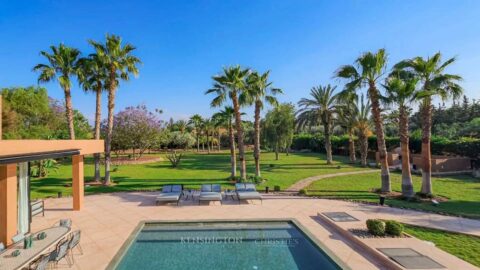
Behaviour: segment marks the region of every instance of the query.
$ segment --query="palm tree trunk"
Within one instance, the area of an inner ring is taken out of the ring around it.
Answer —
[[[207,143],[206,141],[207,147],[207,151],[209,155],[210,153],[210,134],[207,130]]]
[[[111,155],[111,145],[113,130],[114,115],[115,97],[116,86],[115,79],[115,72],[116,72],[113,66],[110,73],[110,79],[109,77],[110,83],[108,93],[108,112],[107,127],[107,131],[105,143],[105,174],[104,185],[110,185],[111,181],[110,177]]]
[[[212,132],[211,137],[211,151],[214,151],[214,140],[215,132]]]
[[[197,131],[196,137],[197,151],[197,153],[200,152],[199,138],[199,134]]]
[[[359,136],[360,149],[361,159],[361,165],[364,167],[368,166],[367,165],[368,147],[368,139],[364,132],[365,131],[360,131]]]
[[[261,104],[258,100],[255,105],[255,109],[254,130],[254,134],[255,132],[254,139],[254,149],[255,169],[255,174],[258,178],[259,177],[261,176],[260,167],[260,114]]]
[[[244,146],[243,129],[241,119],[241,115],[240,108],[237,96],[235,91],[233,91],[231,98],[232,98],[235,115],[235,122],[237,133],[237,139],[239,151],[240,170],[240,174],[241,180],[246,180],[246,168],[245,153]]]
[[[356,160],[355,145],[353,135],[352,129],[351,131],[350,129],[348,133],[349,137],[348,141],[349,145],[349,154],[350,162],[355,164]]]
[[[75,141],[74,121],[73,116],[73,107],[71,97],[71,93],[69,88],[65,88],[64,90],[65,96],[66,115],[68,126],[70,139]]]
[[[222,151],[221,150],[221,134],[219,130],[218,133],[218,141],[217,144],[218,142],[217,148],[218,146],[218,152]]]
[[[377,144],[381,165],[381,192],[391,192],[391,187],[389,170],[387,157],[387,153],[384,135],[383,123],[381,113],[378,94],[379,95],[378,91],[373,83],[371,83],[368,91],[370,99],[372,104],[371,108],[374,119],[375,128],[377,139]]]
[[[431,150],[430,146],[431,134],[432,114],[431,101],[431,97],[426,97],[423,102],[421,110],[422,110],[422,147],[421,151],[423,167],[422,168],[422,182],[421,193],[428,195],[434,194],[433,193],[431,177]]]
[[[279,148],[278,143],[276,143],[275,148],[275,160],[279,160]]]
[[[96,91],[96,103],[95,124],[95,129],[94,133],[95,140],[99,140],[100,138],[100,134],[101,112],[101,101],[102,91],[102,87],[99,83],[99,87]],[[96,153],[95,155],[94,153],[94,177],[95,181],[99,181],[101,180],[100,169],[100,153]]]
[[[414,195],[413,185],[411,173],[410,169],[409,144],[408,121],[408,115],[405,106],[400,106],[399,111],[400,113],[399,117],[400,131],[400,138],[402,158],[402,195],[407,198],[413,197]]]
[[[236,176],[236,160],[235,141],[234,135],[233,124],[231,123],[229,123],[229,135],[230,145],[231,163],[231,177],[233,180]]]
[[[324,141],[325,145],[326,154],[327,164],[330,165],[332,164],[332,152],[331,143],[330,130],[330,126],[328,122],[324,122],[324,126],[325,142]]]

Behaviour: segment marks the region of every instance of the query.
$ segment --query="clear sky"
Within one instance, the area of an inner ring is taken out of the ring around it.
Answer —
[[[208,106],[212,97],[203,94],[211,85],[211,76],[221,71],[222,66],[237,64],[263,71],[271,69],[271,78],[276,86],[285,89],[281,101],[295,102],[308,95],[311,86],[330,83],[342,86],[340,82],[332,78],[333,71],[343,64],[350,64],[362,52],[385,47],[389,55],[389,66],[402,59],[417,56],[428,56],[440,51],[447,57],[458,56],[458,62],[447,71],[464,76],[463,85],[469,97],[480,99],[480,1],[446,0],[416,1],[412,0],[384,1],[363,0],[269,1],[200,1],[86,0],[80,1],[68,0],[20,1],[0,0],[0,87],[36,85],[38,75],[31,71],[34,65],[45,61],[39,55],[40,51],[61,42],[79,48],[85,55],[91,52],[86,39],[103,40],[106,33],[115,33],[137,47],[136,55],[143,61],[138,78],[122,84],[118,94],[116,110],[132,105],[145,104],[151,109],[160,108],[164,109],[164,117],[185,118],[195,113],[207,116],[216,111]],[[75,83],[73,90],[73,105],[92,120],[94,113],[94,95],[83,93]],[[63,99],[63,93],[56,83],[47,83],[47,87],[52,98]],[[251,108],[245,111],[251,116]]]

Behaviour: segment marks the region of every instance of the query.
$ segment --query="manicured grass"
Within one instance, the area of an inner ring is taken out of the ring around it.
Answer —
[[[480,267],[480,237],[449,232],[433,229],[408,225],[405,224],[405,232],[420,239],[432,242],[439,248],[451,254],[476,266]]]
[[[218,183],[230,188],[234,186],[228,179],[230,172],[230,158],[228,153],[217,153],[207,154],[187,153],[179,168],[172,168],[168,160],[149,164],[135,165],[126,165],[118,166],[116,171],[112,172],[112,179],[117,185],[109,187],[98,186],[85,188],[86,194],[91,193],[143,190],[159,190],[162,185],[175,183],[184,184],[188,187],[198,187],[203,183]],[[262,161],[262,176],[268,180],[258,187],[270,186],[272,190],[274,185],[279,185],[283,190],[297,181],[310,176],[358,170],[362,170],[366,168],[346,164],[347,157],[334,157],[337,161],[332,165],[326,165],[325,156],[317,153],[295,153],[288,156],[281,154],[277,162],[273,153],[263,153],[261,157]],[[58,191],[66,195],[71,194],[71,188],[65,186],[71,183],[71,164],[70,160],[65,160],[57,172],[52,172],[45,179],[32,179],[32,198],[51,196],[56,196]],[[85,180],[93,179],[93,162],[92,158],[85,158]],[[254,174],[253,159],[252,153],[247,153],[247,167],[249,176]],[[336,167],[340,165],[340,170]]]
[[[428,202],[419,203],[417,202],[409,202],[398,199],[387,199],[386,204],[392,206],[426,210],[465,216],[473,218],[480,218],[480,180],[467,175],[463,176],[433,177],[433,190],[436,195],[442,196],[448,198],[448,202],[442,202],[437,207]],[[318,196],[332,198],[348,199],[367,202],[378,202],[379,198],[378,194],[372,192],[372,189],[380,187],[380,177],[379,173],[373,173],[348,176],[342,176],[324,179],[314,182],[308,189],[308,194]],[[399,192],[401,191],[401,174],[397,173],[391,173],[392,189]],[[415,190],[419,191],[421,184],[421,176],[414,176],[413,179]]]

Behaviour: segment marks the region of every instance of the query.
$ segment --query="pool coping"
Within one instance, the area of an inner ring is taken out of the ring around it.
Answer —
[[[273,218],[263,219],[253,218],[251,219],[198,219],[181,221],[183,220],[144,220],[139,222],[131,233],[111,260],[105,269],[110,270],[115,270],[121,260],[144,226],[149,223],[171,224],[180,223],[197,223],[201,222],[205,223],[238,222],[286,222],[290,222],[300,230],[300,232],[307,236],[307,239],[322,252],[341,269],[348,270],[353,270],[348,265],[335,254],[316,237],[303,225],[295,218]]]

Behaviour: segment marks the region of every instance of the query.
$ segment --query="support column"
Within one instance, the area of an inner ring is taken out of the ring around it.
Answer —
[[[83,205],[84,191],[84,168],[83,155],[76,155],[72,157],[72,176],[73,198],[73,210],[76,211],[81,210]]]
[[[17,234],[17,168],[16,164],[9,164],[5,165],[0,165],[0,241],[6,245],[10,245],[12,243],[11,238]]]

